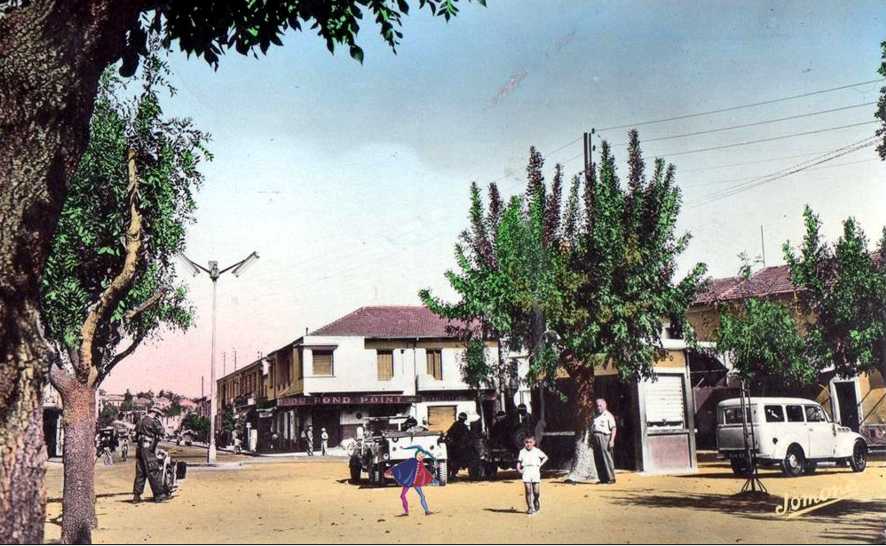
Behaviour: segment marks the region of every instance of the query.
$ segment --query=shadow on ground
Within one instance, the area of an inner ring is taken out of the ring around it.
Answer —
[[[674,508],[713,512],[735,515],[758,521],[770,521],[784,517],[776,514],[776,508],[783,505],[783,498],[774,496],[750,496],[695,493],[688,493],[684,491],[663,491],[642,490],[633,492],[628,496],[614,496],[612,502],[627,506],[653,508]],[[886,524],[886,500],[861,500],[845,499],[796,516],[797,520],[813,522],[825,526],[825,530],[820,537],[830,542],[855,541],[882,543],[884,528]]]

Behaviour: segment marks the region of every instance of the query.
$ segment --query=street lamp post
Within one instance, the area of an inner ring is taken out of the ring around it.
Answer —
[[[244,259],[224,269],[219,269],[217,261],[209,261],[207,268],[191,260],[182,254],[179,255],[191,269],[194,277],[202,271],[208,274],[212,284],[212,309],[211,350],[210,381],[210,421],[209,442],[207,454],[207,463],[212,464],[216,462],[215,422],[218,404],[217,405],[215,370],[216,336],[216,309],[217,281],[222,274],[231,271],[235,276],[239,277],[251,263],[258,259],[258,252],[253,252]]]

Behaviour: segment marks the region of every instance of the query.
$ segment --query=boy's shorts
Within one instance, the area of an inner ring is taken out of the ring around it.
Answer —
[[[522,480],[525,483],[540,483],[541,479],[540,473],[540,469],[536,467],[531,467],[523,469]]]

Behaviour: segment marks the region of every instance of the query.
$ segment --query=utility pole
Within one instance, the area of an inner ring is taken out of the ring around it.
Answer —
[[[595,130],[593,127],[590,132],[584,132],[583,137],[584,166],[584,173],[589,173],[593,163],[592,153],[595,149],[592,140]]]
[[[259,256],[257,252],[253,252],[244,259],[224,269],[219,269],[218,262],[213,260],[208,262],[208,269],[188,258],[183,254],[177,254],[190,268],[194,276],[202,271],[208,274],[213,286],[212,297],[212,322],[211,345],[210,378],[210,420],[209,443],[207,453],[207,463],[214,464],[216,460],[215,423],[217,408],[215,369],[216,324],[217,280],[223,274],[230,271],[238,278]]]
[[[226,373],[226,352],[223,352],[223,372],[222,377],[225,377]]]
[[[234,371],[238,370],[237,369],[237,352],[236,348],[233,349],[234,367]]]
[[[761,252],[762,264],[764,268],[766,265],[765,244],[764,237],[764,229],[762,223],[760,227],[761,248]]]
[[[205,376],[201,375],[201,399],[204,398],[205,394],[204,393],[204,377]]]

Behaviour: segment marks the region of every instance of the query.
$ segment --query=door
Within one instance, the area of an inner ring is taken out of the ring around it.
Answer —
[[[428,406],[428,429],[435,432],[446,432],[456,419],[456,406],[453,405],[449,406]]]
[[[854,381],[843,381],[834,383],[837,399],[839,421],[841,425],[850,428],[855,432],[859,432],[859,424],[858,403],[856,395],[856,386]]]
[[[342,439],[341,433],[340,414],[340,410],[336,408],[314,408],[312,415],[312,421],[314,437],[314,448],[317,452],[320,447],[320,441],[321,429],[325,428],[329,437],[327,445],[331,448],[339,445]]]
[[[809,436],[809,449],[806,453],[808,458],[822,459],[823,458],[829,458],[834,456],[834,432],[832,424],[828,421],[823,409],[817,405],[804,405],[807,429]]]

